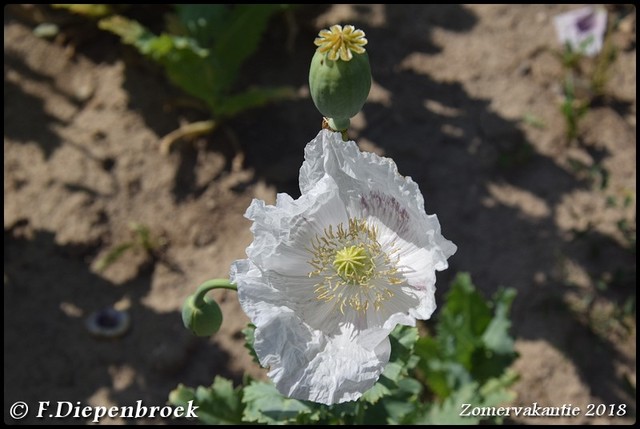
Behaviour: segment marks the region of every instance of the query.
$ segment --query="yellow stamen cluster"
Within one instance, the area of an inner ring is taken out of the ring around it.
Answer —
[[[332,61],[340,59],[343,61],[350,61],[353,57],[353,53],[360,54],[366,52],[364,47],[368,42],[362,30],[356,30],[353,25],[347,25],[343,27],[340,25],[333,25],[327,30],[320,30],[318,37],[314,40],[314,44],[318,47],[318,51],[322,53],[328,52],[327,58]]]
[[[381,308],[383,302],[394,296],[393,286],[404,283],[388,253],[383,250],[377,240],[377,231],[361,219],[350,219],[347,226],[340,224],[326,228],[321,236],[316,236],[309,251],[313,255],[309,263],[315,269],[309,273],[309,277],[318,279],[315,289],[316,299],[325,302],[334,302],[343,315],[347,305],[357,311],[367,311],[371,305],[377,310]]]

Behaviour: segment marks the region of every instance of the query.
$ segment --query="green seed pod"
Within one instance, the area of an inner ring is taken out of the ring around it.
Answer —
[[[368,56],[363,47],[367,42],[362,31],[348,25],[343,28],[338,25],[334,25],[328,30],[322,30],[314,42],[318,47],[311,61],[309,77],[310,92],[315,105],[322,114],[329,119],[329,125],[335,130],[345,130],[349,125],[349,119],[354,116],[360,111],[368,96],[371,85],[371,71]]]
[[[212,335],[218,331],[222,323],[222,314],[220,309],[216,302],[207,298],[201,299],[196,299],[196,295],[190,295],[184,303],[182,310],[182,318],[184,326],[198,336],[208,336]]]

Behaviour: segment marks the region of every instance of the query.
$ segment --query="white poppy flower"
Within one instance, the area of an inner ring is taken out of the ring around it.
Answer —
[[[270,368],[269,376],[283,395],[330,405],[357,399],[376,382],[389,360],[390,350],[389,334],[397,324],[415,326],[415,319],[428,319],[435,309],[435,271],[447,269],[447,258],[456,251],[456,246],[441,235],[437,216],[425,214],[423,198],[415,182],[400,175],[391,159],[359,151],[354,141],[343,142],[340,133],[323,130],[307,145],[299,179],[302,196],[296,200],[285,194],[278,194],[275,207],[255,199],[244,215],[253,221],[254,242],[247,248],[248,259],[236,261],[231,268],[231,281],[237,284],[240,303],[256,327],[254,348],[262,365]]]

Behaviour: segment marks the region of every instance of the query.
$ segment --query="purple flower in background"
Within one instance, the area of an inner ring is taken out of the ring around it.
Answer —
[[[554,23],[557,35],[559,40],[562,45],[568,45],[574,50],[589,56],[593,56],[601,51],[607,24],[607,13],[605,9],[588,6],[561,14],[554,17]]]
[[[595,27],[595,12],[590,10],[589,14],[585,15],[584,17],[580,18],[576,21],[576,25],[580,33],[587,33]]]

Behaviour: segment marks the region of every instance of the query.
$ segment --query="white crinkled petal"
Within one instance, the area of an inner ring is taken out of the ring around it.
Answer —
[[[417,185],[411,178],[400,175],[396,165],[392,159],[361,151],[353,141],[342,142],[340,133],[323,130],[305,147],[305,160],[301,168],[299,177],[300,189],[303,195],[311,191],[322,178],[329,176],[334,180],[350,216],[374,216],[398,235],[410,241],[416,238],[412,235],[419,231],[431,237],[431,245],[440,252],[440,261],[435,270],[447,269],[446,259],[455,253],[457,247],[441,235],[437,216],[425,214],[423,197]]]
[[[255,348],[262,365],[271,367],[269,374],[279,391],[289,397],[317,402],[329,405],[358,399],[367,390],[375,384],[389,359],[390,345],[387,337],[372,351],[359,346],[354,340],[355,333],[347,328],[337,336],[329,336],[304,324],[293,312],[284,312],[256,330]]]
[[[254,199],[245,215],[249,219],[255,221],[251,229],[254,234],[254,241],[247,249],[247,254],[251,260],[259,266],[282,274],[297,275],[307,275],[309,271],[309,255],[307,249],[313,236],[320,234],[329,223],[336,224],[348,220],[346,209],[338,194],[337,186],[331,177],[325,177],[317,182],[315,187],[297,200],[292,200],[287,194],[279,194],[275,206],[266,206],[263,201]]]
[[[337,335],[329,335],[304,323],[284,301],[287,297],[263,282],[260,270],[247,259],[233,263],[231,273],[231,281],[239,285],[239,299],[243,309],[256,325],[254,348],[262,365],[270,368],[269,374],[279,391],[289,397],[329,404],[355,400],[375,384],[389,359],[390,347],[387,337],[380,338],[374,348],[361,347],[357,341],[358,334],[351,325],[346,325]]]
[[[456,246],[442,236],[439,222],[436,215],[426,215],[424,208],[424,200],[416,183],[409,177],[401,177],[393,160],[372,153],[360,152],[354,141],[342,142],[341,134],[323,130],[305,149],[305,160],[300,172],[300,186],[302,193],[310,192],[322,177],[330,176],[336,182],[342,198],[350,216],[366,218],[379,229],[381,245],[394,245],[399,248],[400,267],[412,290],[406,290],[407,293],[418,298],[420,303],[403,313],[417,319],[428,319],[435,309],[435,272],[448,268],[447,259],[456,252]],[[389,322],[397,319],[406,324],[406,318],[399,314],[393,317],[387,314]]]
[[[244,311],[251,320],[257,326],[261,326],[280,311],[289,311],[294,304],[290,301],[281,292],[264,281],[260,269],[249,260],[237,260],[231,265],[230,276],[230,281],[238,286],[238,295],[239,301]]]

